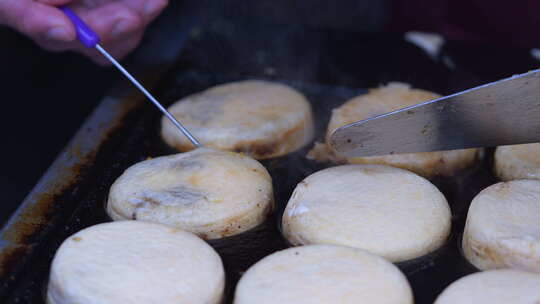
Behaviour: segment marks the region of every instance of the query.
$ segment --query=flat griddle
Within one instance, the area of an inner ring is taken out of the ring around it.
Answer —
[[[49,268],[56,249],[69,235],[94,224],[110,221],[105,211],[105,203],[110,185],[128,167],[147,158],[174,153],[159,137],[161,115],[134,90],[122,89],[114,92],[100,104],[2,230],[0,242],[0,302],[5,303],[43,303]],[[322,140],[331,109],[340,105],[349,98],[366,92],[364,84],[374,85],[368,79],[354,87],[355,77],[337,64],[325,65],[312,72],[318,77],[285,77],[280,68],[262,69],[255,63],[240,72],[232,72],[226,64],[212,70],[207,56],[200,54],[201,48],[208,48],[203,39],[197,36],[174,67],[147,75],[157,83],[153,91],[166,106],[180,98],[218,84],[236,80],[257,78],[283,82],[303,92],[313,105],[318,140]],[[449,178],[437,177],[433,181],[447,197],[453,213],[451,237],[442,248],[425,257],[398,264],[412,285],[417,304],[431,303],[446,286],[460,277],[476,271],[464,258],[459,248],[467,209],[471,200],[481,189],[496,182],[491,172],[492,161],[488,150],[483,161],[475,167]],[[296,184],[308,175],[329,166],[311,161],[305,157],[312,144],[286,156],[262,161],[273,179],[277,208],[264,224],[246,233],[223,239],[209,241],[223,259],[227,275],[227,303],[231,303],[235,285],[242,274],[254,263],[271,253],[289,246],[282,237],[279,225],[281,214]],[[443,71],[440,77],[419,77],[410,71],[400,74],[388,69],[378,74],[379,81],[400,80],[445,94],[442,88],[452,80],[451,73],[437,65],[431,65],[428,71]],[[393,36],[385,40],[368,34],[369,51],[377,49],[377,44],[381,44],[388,52],[388,47],[397,47],[392,54],[412,52],[416,56],[419,51]],[[339,46],[342,36],[317,33],[317,37],[333,40],[338,49],[325,51],[324,55],[345,61],[343,52],[355,52],[354,44],[345,50]]]

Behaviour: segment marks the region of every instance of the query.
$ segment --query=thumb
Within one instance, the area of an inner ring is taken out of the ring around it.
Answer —
[[[42,38],[43,39],[57,41],[72,41],[76,39],[76,33],[74,27],[69,19],[62,11],[55,7],[38,2],[26,0],[6,0],[8,7],[8,24],[24,34],[34,39]]]

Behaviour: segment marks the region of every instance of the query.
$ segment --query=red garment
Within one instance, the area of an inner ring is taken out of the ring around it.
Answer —
[[[447,39],[482,44],[499,44],[528,47],[540,47],[540,0],[513,0],[508,1],[494,0],[391,0],[391,6],[390,29],[399,31],[418,30],[434,31],[443,34]]]

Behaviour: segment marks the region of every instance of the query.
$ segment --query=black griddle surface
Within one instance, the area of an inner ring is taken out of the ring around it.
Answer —
[[[238,46],[246,36],[230,34],[231,28],[221,24],[206,32],[194,31],[178,63],[159,84],[155,91],[162,102],[168,105],[180,98],[220,83],[244,79],[265,79],[283,82],[296,88],[306,95],[313,106],[317,130],[317,140],[321,140],[332,109],[352,97],[366,92],[363,88],[376,86],[389,81],[405,81],[414,86],[445,94],[479,80],[471,76],[465,84],[455,79],[456,71],[450,71],[440,63],[433,61],[419,49],[405,42],[397,35],[386,35],[351,33],[347,34],[324,31],[297,31],[288,27],[283,29],[281,38],[272,40],[265,31],[270,31],[265,25],[253,26],[261,35],[252,35],[243,49]],[[29,254],[22,256],[14,254],[13,259],[17,272],[0,286],[0,300],[4,303],[43,303],[43,294],[51,261],[57,248],[68,236],[86,227],[110,220],[105,213],[104,204],[109,188],[117,177],[128,167],[147,158],[174,153],[160,140],[159,133],[161,115],[147,102],[131,111],[100,147],[94,159],[81,166],[79,177],[70,187],[52,199],[51,209],[47,211],[49,222],[27,241],[32,250]],[[451,178],[437,178],[433,181],[447,197],[453,212],[452,236],[443,248],[426,257],[399,264],[412,286],[417,304],[432,303],[438,294],[453,281],[476,270],[462,258],[459,244],[469,202],[480,190],[496,181],[491,173],[491,154],[487,153],[488,157],[478,166]],[[295,185],[308,175],[327,166],[307,160],[305,156],[311,145],[284,157],[262,161],[272,176],[276,195],[277,210],[264,224],[250,232],[224,239],[208,242],[218,251],[224,262],[227,274],[227,303],[231,303],[234,288],[239,278],[251,265],[270,253],[288,247],[279,231],[279,218]],[[279,47],[288,43],[288,47],[277,51],[278,56],[272,56]],[[248,29],[234,29],[241,32]],[[272,32],[281,30],[273,28]]]
[[[110,220],[105,213],[105,202],[109,187],[120,174],[131,165],[147,158],[174,153],[172,149],[166,146],[158,136],[161,116],[151,106],[144,104],[129,114],[120,127],[101,148],[95,161],[82,170],[81,179],[57,199],[56,210],[51,217],[48,233],[36,241],[34,250],[18,279],[7,303],[41,303],[51,260],[57,248],[68,236],[85,227]],[[235,285],[240,277],[251,265],[271,253],[288,247],[279,230],[280,217],[296,184],[308,175],[327,166],[304,158],[311,145],[284,157],[261,161],[272,175],[276,198],[277,210],[264,224],[249,232],[223,239],[209,241],[223,259],[227,274],[227,303],[231,302]],[[426,257],[398,265],[407,276],[413,288],[417,304],[431,303],[444,287],[456,279],[474,271],[463,258],[458,248],[458,241],[463,227],[468,201],[480,190],[494,181],[483,168],[476,168],[451,179],[439,179],[434,181],[448,197],[454,213],[452,237],[443,248]],[[285,81],[290,85],[304,93],[313,105],[320,141],[329,118],[329,109],[340,105],[349,98],[366,92],[361,89],[304,83],[296,81]],[[161,90],[161,99],[168,104],[182,97],[220,83],[243,79],[242,77],[218,76],[196,71],[182,71],[166,80]]]

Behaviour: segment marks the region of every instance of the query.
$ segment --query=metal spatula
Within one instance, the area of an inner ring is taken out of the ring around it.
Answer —
[[[80,18],[78,17],[76,13],[66,6],[59,7],[68,17],[71,20],[75,27],[79,41],[88,48],[95,48],[100,52],[130,80],[153,104],[192,142],[195,147],[202,147],[201,143],[171,114],[153,97],[151,93],[142,86],[131,74],[102,47],[99,45],[100,39],[98,35]]]
[[[348,157],[358,156],[385,155],[397,153],[422,152],[459,149],[540,142],[540,70],[536,70],[494,82],[451,95],[350,124],[339,128],[331,135],[330,143],[337,152]]]

